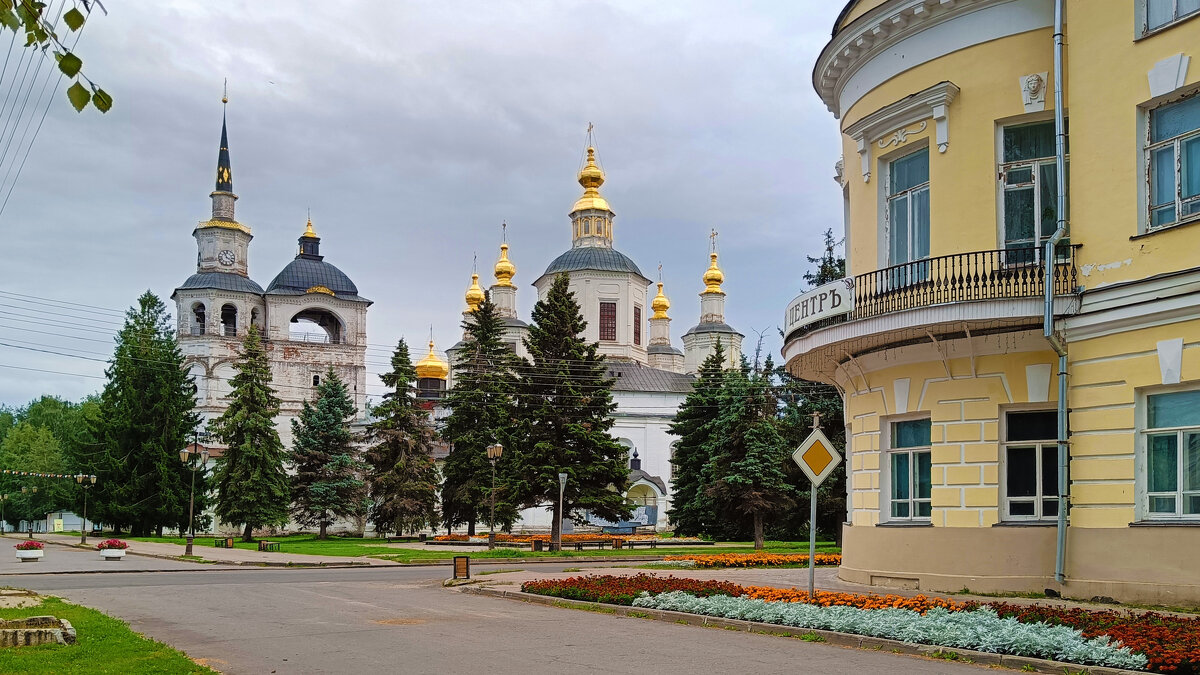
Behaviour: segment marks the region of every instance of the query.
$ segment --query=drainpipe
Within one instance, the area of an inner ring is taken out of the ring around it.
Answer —
[[[1054,75],[1055,144],[1057,184],[1057,229],[1046,242],[1044,260],[1045,275],[1044,286],[1044,336],[1059,357],[1058,369],[1057,438],[1058,466],[1058,506],[1055,580],[1062,584],[1065,580],[1065,562],[1068,492],[1067,387],[1067,345],[1054,331],[1053,305],[1055,294],[1054,281],[1056,245],[1066,236],[1066,173],[1065,169],[1066,137],[1064,117],[1063,76],[1064,0],[1055,0],[1053,65]]]

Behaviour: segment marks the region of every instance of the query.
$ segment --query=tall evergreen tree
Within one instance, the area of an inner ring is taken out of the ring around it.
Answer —
[[[676,533],[684,535],[712,534],[711,529],[716,521],[712,502],[706,492],[705,468],[709,462],[715,420],[719,411],[718,404],[725,380],[725,350],[719,339],[712,353],[702,363],[692,390],[678,410],[668,431],[679,438],[674,444],[672,459],[672,500],[668,518]]]
[[[476,524],[488,519],[492,479],[492,468],[486,456],[486,447],[498,442],[506,449],[497,467],[499,475],[507,478],[499,482],[496,492],[496,522],[508,530],[518,516],[509,488],[507,467],[515,466],[513,442],[514,416],[514,396],[517,386],[517,369],[521,367],[520,360],[503,341],[504,324],[489,296],[485,294],[485,301],[463,322],[465,344],[454,367],[454,385],[444,402],[451,413],[445,420],[442,436],[452,447],[443,465],[442,502],[442,519],[448,529],[466,523],[470,535],[475,533]]]
[[[228,447],[217,461],[213,477],[217,492],[215,513],[222,522],[233,525],[244,525],[243,541],[252,541],[253,529],[287,523],[290,498],[288,477],[284,469],[285,452],[274,425],[280,403],[272,388],[270,367],[257,328],[251,325],[243,342],[242,351],[235,365],[237,373],[232,380],[228,407],[222,415],[210,422],[210,431]]]
[[[563,501],[565,514],[573,518],[582,517],[584,510],[608,521],[631,517],[631,508],[624,497],[629,475],[627,451],[609,433],[616,407],[612,397],[613,378],[608,378],[603,356],[598,353],[598,343],[588,343],[581,337],[586,325],[573,294],[568,290],[569,276],[564,272],[555,278],[545,298],[535,305],[526,345],[533,362],[524,372],[517,409],[522,439],[515,464],[521,468],[506,476],[518,501],[525,506],[549,505],[553,514],[552,537],[560,535],[559,472],[568,474]]]
[[[138,298],[138,305],[128,311],[106,374],[107,378],[96,415],[90,418],[90,445],[80,450],[80,471],[99,476],[89,515],[120,528],[128,525],[135,536],[161,535],[164,525],[176,525],[187,520],[190,473],[179,459],[179,451],[188,443],[200,419],[195,411],[195,383],[185,371],[183,357],[175,338],[175,332],[162,301],[148,291]]]
[[[367,475],[371,505],[369,515],[378,534],[411,532],[437,524],[437,493],[439,485],[438,469],[432,455],[436,435],[429,412],[421,407],[413,395],[417,378],[406,341],[400,339],[391,359],[391,371],[380,376],[381,380],[391,390],[384,394],[382,403],[372,410],[376,420],[368,428],[371,445],[365,456],[369,469]]]
[[[355,436],[349,425],[357,411],[345,385],[330,366],[319,384],[315,403],[303,402],[300,414],[292,422],[294,440],[290,458],[296,470],[292,480],[292,515],[297,524],[319,527],[318,539],[326,539],[328,527],[337,519],[361,515],[367,507],[365,483],[360,477],[366,468],[360,460]]]
[[[785,472],[785,462],[789,461],[790,452],[778,428],[777,407],[769,376],[774,369],[769,357],[762,369],[752,369],[743,356],[741,368],[727,372],[726,384],[721,393],[710,462],[712,481],[707,490],[721,512],[736,516],[749,516],[752,520],[755,549],[762,549],[764,545],[764,528],[767,520],[783,513],[792,504],[794,492]]]

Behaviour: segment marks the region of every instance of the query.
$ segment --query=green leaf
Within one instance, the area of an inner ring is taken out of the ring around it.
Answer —
[[[14,12],[10,9],[4,8],[0,8],[0,25],[15,31],[20,27],[21,23]]]
[[[86,87],[77,81],[67,90],[68,97],[73,107],[79,112],[85,107],[91,98],[91,96]]]
[[[85,21],[85,15],[76,8],[74,8],[63,15],[63,19],[68,27],[72,31],[78,31],[83,25]]]
[[[92,96],[92,101],[95,106],[100,112],[105,113],[111,109],[112,103],[112,98],[102,89],[97,89]]]
[[[63,53],[59,59],[58,66],[62,73],[69,77],[73,77],[77,75],[81,68],[82,62],[80,58],[70,52]]]

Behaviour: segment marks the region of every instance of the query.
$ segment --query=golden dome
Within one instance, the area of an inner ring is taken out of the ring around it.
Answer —
[[[415,364],[415,368],[416,374],[419,379],[426,379],[430,378],[443,380],[447,379],[449,372],[449,367],[447,363],[434,353],[434,342],[430,339],[429,346],[429,351],[426,356]]]
[[[651,303],[651,308],[654,313],[651,319],[665,319],[669,318],[667,312],[670,306],[670,302],[663,292],[663,282],[659,281],[658,286],[657,294],[653,299]]]
[[[587,162],[584,168],[579,172],[578,181],[585,190],[584,194],[574,205],[571,212],[589,209],[611,210],[607,201],[600,195],[598,190],[605,180],[604,172],[596,164],[594,147],[587,147]]]
[[[710,253],[710,266],[704,274],[703,279],[706,286],[703,293],[715,293],[724,294],[721,288],[724,278],[723,273],[718,265],[718,255],[715,251]]]
[[[502,243],[500,257],[494,268],[494,273],[497,286],[513,287],[512,279],[516,272],[516,266],[508,259],[508,243]]]
[[[479,275],[476,273],[472,273],[472,282],[466,293],[465,298],[468,307],[467,311],[472,312],[476,311],[486,298],[483,290],[478,283]]]
[[[310,218],[309,218],[306,225],[306,230],[302,236],[309,238],[317,238],[317,234],[315,232]]]

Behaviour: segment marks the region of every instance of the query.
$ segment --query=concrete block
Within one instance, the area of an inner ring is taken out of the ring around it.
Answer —
[[[957,464],[962,461],[962,446],[957,444],[936,444],[931,447],[931,463],[936,465]]]
[[[997,464],[982,465],[982,482],[986,485],[994,485],[998,484],[998,474],[999,470]]]
[[[958,488],[934,487],[931,490],[931,505],[943,508],[962,507],[962,490]]]
[[[1102,459],[1085,457],[1083,458],[1072,458],[1070,465],[1070,476],[1072,480],[1109,480],[1132,481],[1135,475],[1135,467],[1133,458]]]
[[[948,466],[946,469],[946,484],[951,485],[974,485],[981,483],[981,472],[979,466]]]
[[[963,423],[947,424],[945,430],[945,442],[978,442],[982,440],[980,423],[974,422]]]
[[[1132,478],[1128,481],[1121,483],[1100,483],[1072,484],[1070,493],[1072,504],[1077,508],[1083,505],[1098,504],[1108,505],[1115,504],[1134,506],[1134,484]]]

